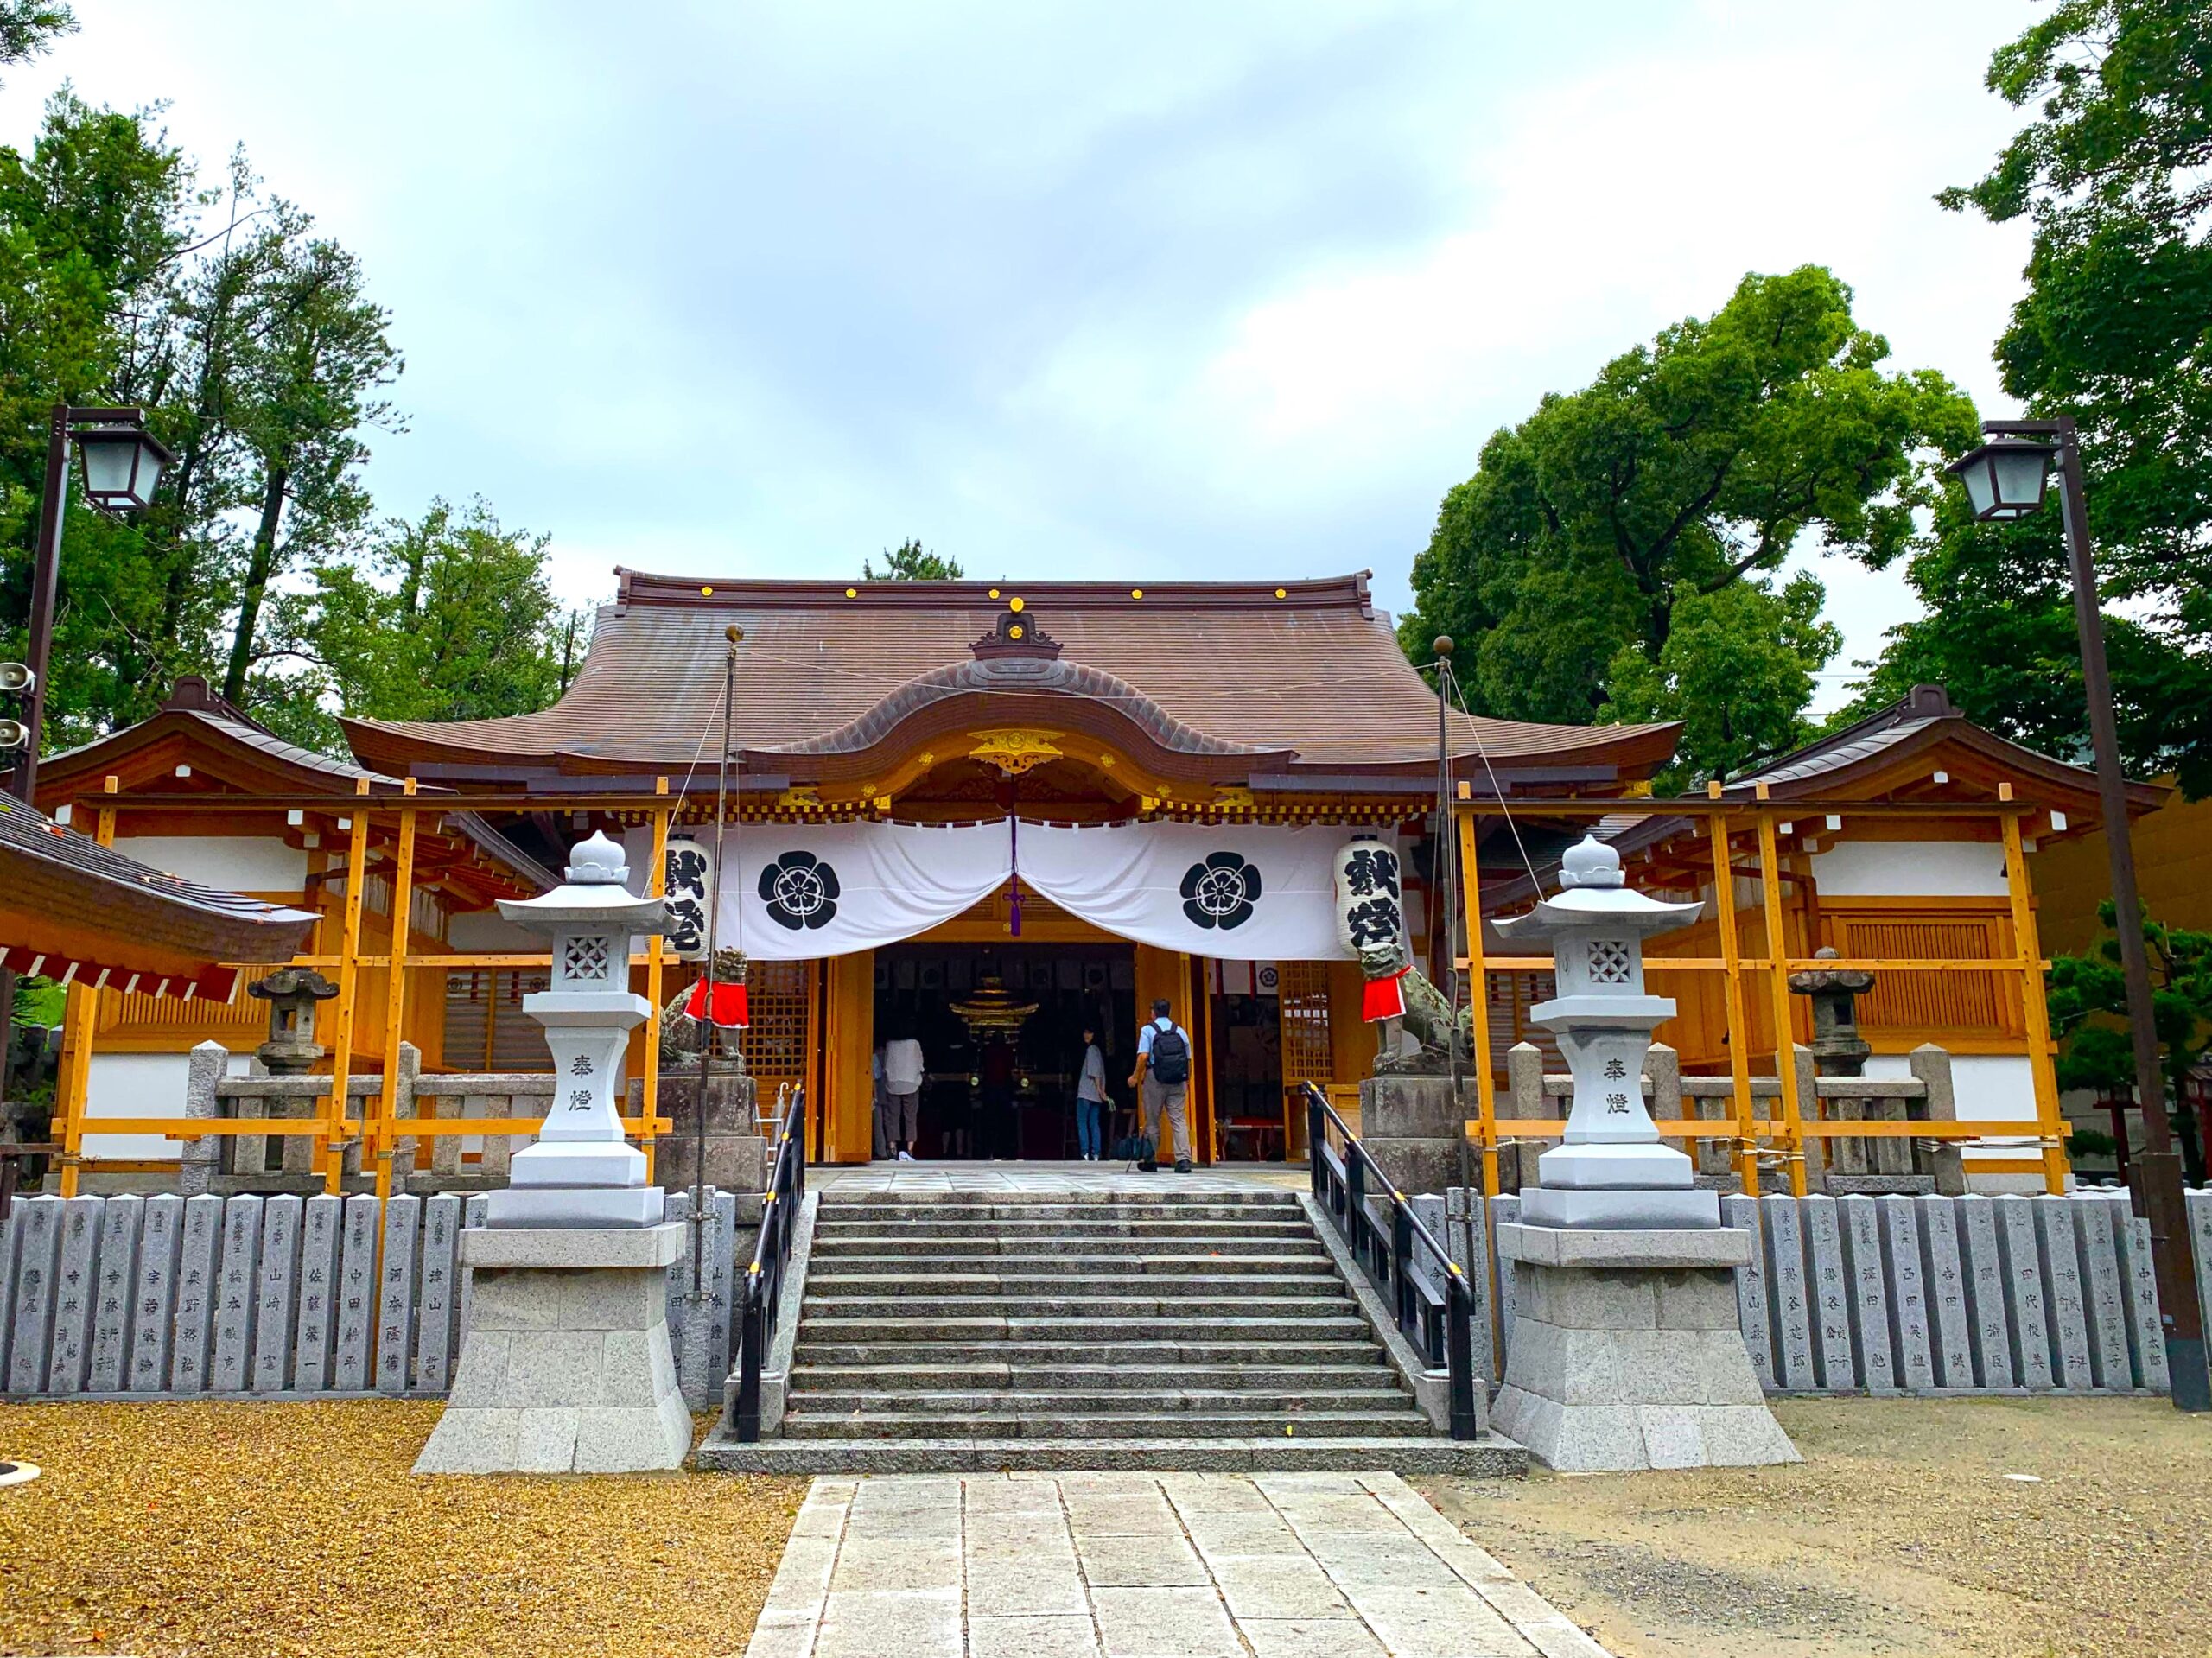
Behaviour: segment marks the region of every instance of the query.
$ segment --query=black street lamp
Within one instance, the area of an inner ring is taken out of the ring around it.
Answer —
[[[2182,1165],[2168,1119],[2126,797],[2088,528],[2075,423],[2065,416],[2052,421],[1985,422],[1989,441],[1947,468],[1963,483],[1977,519],[2005,522],[2039,510],[2054,466],[2057,475],[2071,575],[2093,749],[2109,854],[2110,878],[2147,1152],[2133,1160],[2130,1186],[2133,1212],[2148,1221],[2174,1406],[2190,1413],[2212,1409],[2212,1391],[2188,1225]]]
[[[162,469],[175,456],[145,429],[143,410],[134,407],[76,407],[57,403],[51,410],[49,442],[34,561],[24,705],[20,734],[10,721],[6,735],[21,739],[22,753],[10,779],[10,791],[28,804],[33,802],[41,732],[66,504],[69,445],[73,438],[81,458],[86,493],[93,505],[109,512],[140,509],[150,504]]]

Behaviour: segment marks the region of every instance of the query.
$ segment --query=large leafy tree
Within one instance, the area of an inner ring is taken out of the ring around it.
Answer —
[[[348,714],[397,720],[485,719],[531,711],[554,701],[579,646],[547,582],[543,537],[504,527],[483,501],[458,509],[435,500],[418,522],[391,521],[362,561],[331,562],[315,572],[312,588],[287,601],[293,651],[311,667],[263,704],[262,717],[301,740],[329,748],[338,742],[330,703]]]
[[[1992,91],[2033,113],[1980,182],[1942,193],[1943,206],[2032,226],[2026,290],[1995,351],[2006,390],[2037,416],[2073,415],[2082,429],[2088,509],[2105,597],[2124,607],[2107,619],[2126,757],[2141,771],[2176,770],[2192,797],[2212,791],[2212,13],[2198,0],[2063,0],[2020,36],[1996,51],[1987,77]],[[2087,744],[2063,549],[2055,511],[2006,529],[1974,525],[1955,512],[1910,571],[1930,615],[1897,632],[1872,694],[1885,696],[1911,677],[1942,677],[1974,717],[2058,754],[2077,754]]]
[[[1818,582],[1798,582],[1777,594],[1764,581],[1808,534],[1828,549],[1883,562],[1914,543],[1915,511],[1934,495],[1932,462],[1974,431],[1972,405],[1938,373],[1885,371],[1887,343],[1854,321],[1849,288],[1827,270],[1811,265],[1779,276],[1749,276],[1714,316],[1685,321],[1609,363],[1588,388],[1547,397],[1529,417],[1486,443],[1475,475],[1446,494],[1430,546],[1414,562],[1415,609],[1401,626],[1409,651],[1446,632],[1471,649],[1470,704],[1503,717],[1582,722],[1608,709],[1687,708],[1719,664],[1759,682],[1732,686],[1732,713],[1685,732],[1683,778],[1737,769],[1796,740],[1815,672],[1836,647],[1834,633],[1817,626]],[[1677,628],[1694,620],[1696,638],[1669,651]]]

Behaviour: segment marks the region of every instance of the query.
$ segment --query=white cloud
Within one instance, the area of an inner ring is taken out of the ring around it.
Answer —
[[[833,0],[607,10],[558,0],[452,7],[420,0],[85,0],[83,34],[0,91],[0,132],[21,143],[59,79],[117,105],[170,98],[172,129],[209,164],[242,139],[267,177],[362,254],[408,355],[409,432],[379,440],[371,480],[389,511],[481,492],[506,519],[552,533],[561,582],[580,600],[612,591],[607,567],[842,574],[911,533],[989,574],[1306,574],[1371,566],[1394,607],[1445,489],[1467,473],[1486,435],[1669,321],[1716,308],[1745,270],[1825,262],[1856,285],[1861,319],[1891,336],[1899,365],[1938,366],[1993,402],[1988,347],[2018,288],[2018,237],[1934,208],[1932,191],[1982,169],[2014,118],[1980,86],[1989,49],[2024,23],[2012,0],[1872,0],[1849,13],[1738,0],[1531,8],[1497,3],[1023,6],[992,0],[905,7]],[[1904,602],[1896,580],[1827,569],[1834,611],[1863,657]]]

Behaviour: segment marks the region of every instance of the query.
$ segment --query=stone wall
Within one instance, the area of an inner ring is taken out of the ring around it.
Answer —
[[[482,1223],[483,1197],[450,1194],[395,1197],[381,1207],[372,1195],[32,1197],[15,1200],[0,1237],[0,1394],[103,1396],[444,1394],[454,1367],[470,1274],[457,1266],[457,1233]],[[718,1402],[733,1350],[730,1291],[738,1240],[739,1194],[710,1189],[708,1223],[684,1229],[685,1250],[668,1274],[670,1334],[686,1398],[698,1409]],[[690,1247],[704,1232],[705,1295],[694,1298]],[[690,1193],[669,1192],[668,1218],[689,1221]]]
[[[1737,1272],[1738,1318],[1756,1372],[1769,1392],[2166,1392],[2169,1387],[2145,1222],[2133,1216],[2125,1191],[2086,1191],[2069,1196],[1724,1197],[1726,1222],[1752,1231],[1757,1245],[1751,1265]],[[1518,1218],[1519,1197],[1476,1198],[1471,1260],[1458,1192],[1411,1200],[1484,1297],[1477,1360],[1502,1379],[1513,1318],[1513,1267],[1491,1248],[1497,1224]],[[2200,1293],[2212,1324],[2212,1191],[2195,1191],[2187,1199]]]

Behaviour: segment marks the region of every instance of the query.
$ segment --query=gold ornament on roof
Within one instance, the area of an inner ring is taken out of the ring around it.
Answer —
[[[1059,733],[1038,729],[1008,728],[975,733],[976,743],[969,752],[972,758],[995,767],[1006,777],[1018,777],[1049,761],[1062,757],[1063,752],[1054,742]]]
[[[973,1031],[1015,1031],[1038,1009],[1038,1003],[1019,1004],[996,975],[983,975],[973,994],[967,1001],[951,1003],[950,1010]]]

